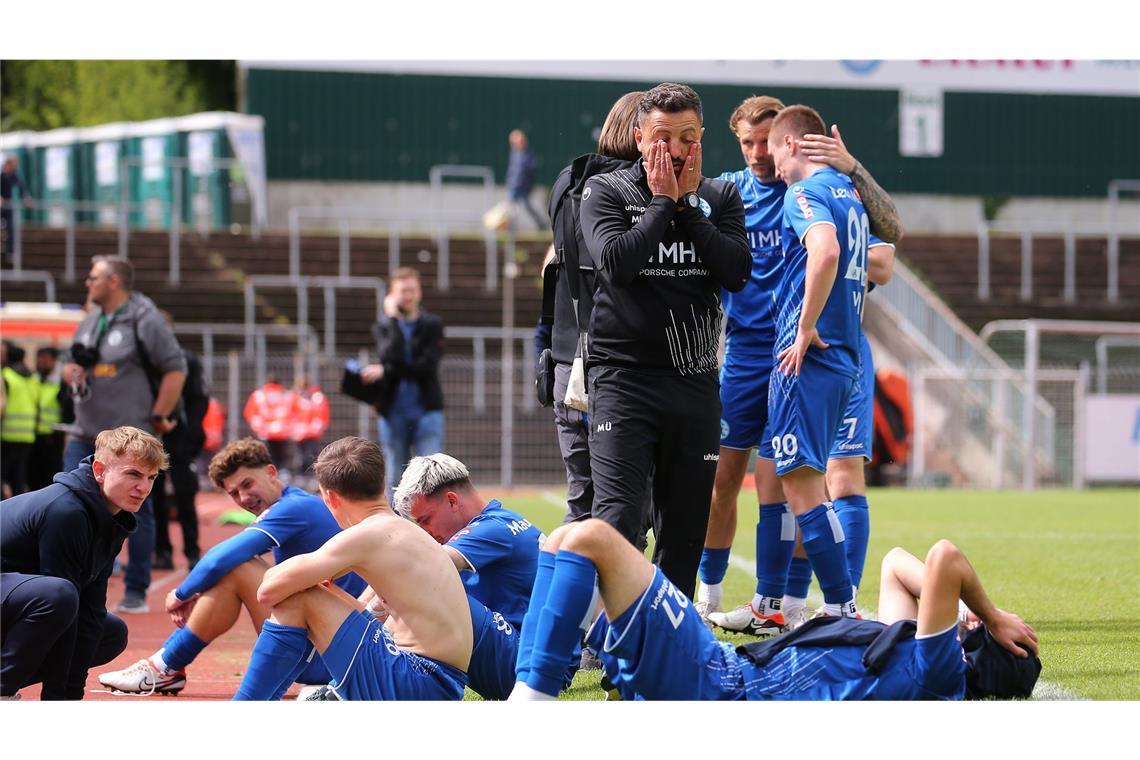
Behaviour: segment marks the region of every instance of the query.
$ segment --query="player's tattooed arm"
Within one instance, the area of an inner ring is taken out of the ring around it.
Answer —
[[[856,161],[853,170],[849,173],[867,211],[871,230],[879,239],[889,243],[897,243],[902,239],[903,232],[897,209],[891,198],[860,163]]]
[[[871,232],[884,242],[895,243],[902,239],[903,230],[896,206],[889,195],[846,148],[837,125],[831,125],[832,135],[807,134],[800,140],[800,146],[807,157],[828,164],[837,170],[850,176],[868,213]]]

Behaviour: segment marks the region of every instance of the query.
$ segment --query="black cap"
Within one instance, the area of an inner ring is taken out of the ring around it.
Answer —
[[[1004,699],[1029,698],[1042,668],[1040,658],[1027,651],[1028,656],[1023,658],[1015,655],[995,640],[984,625],[980,625],[966,634],[962,644],[967,663],[966,678],[966,699]]]

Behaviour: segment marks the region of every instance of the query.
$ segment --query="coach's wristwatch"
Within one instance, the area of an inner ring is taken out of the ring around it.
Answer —
[[[695,209],[699,207],[700,200],[698,195],[695,191],[687,193],[680,198],[677,204],[679,208],[689,207]]]

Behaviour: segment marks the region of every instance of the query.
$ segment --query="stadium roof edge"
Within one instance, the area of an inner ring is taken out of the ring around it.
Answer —
[[[46,147],[79,143],[167,134],[177,132],[222,129],[230,126],[259,129],[264,127],[264,120],[262,116],[230,112],[214,111],[135,122],[116,122],[89,127],[69,127],[39,132],[31,131],[19,131],[0,135],[0,150],[22,147]]]

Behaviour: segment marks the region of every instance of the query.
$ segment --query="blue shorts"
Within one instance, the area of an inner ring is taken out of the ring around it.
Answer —
[[[322,657],[332,676],[331,686],[338,697],[348,701],[393,700],[462,700],[468,677],[464,672],[452,666],[399,648],[379,622],[367,612],[353,610],[341,625],[327,650]]]
[[[768,386],[772,363],[771,355],[761,358],[741,358],[728,354],[720,373],[720,395],[722,406],[720,445],[725,448],[747,450],[758,447],[763,439],[768,416]]]
[[[786,375],[774,370],[769,388],[769,410],[768,435],[778,475],[782,476],[807,465],[823,474],[855,381],[851,376],[835,372],[809,359],[802,364],[800,376]]]
[[[602,652],[610,680],[626,695],[631,693],[648,700],[730,700],[743,698],[743,681],[739,658],[731,644],[720,642],[701,621],[690,600],[671,583],[658,568],[650,585],[637,601],[609,626]],[[611,665],[616,662],[616,674],[611,673]]]
[[[861,373],[854,383],[849,400],[830,453],[830,458],[846,458],[863,457],[869,461],[872,457],[873,437],[873,409],[875,374],[869,350],[863,351]]]
[[[963,651],[956,624],[942,632],[923,638],[916,636],[914,654],[906,671],[918,690],[917,699],[960,699],[964,698],[966,667]]]
[[[498,612],[493,612],[469,595],[468,600],[471,608],[473,631],[473,648],[467,673],[470,687],[486,700],[506,700],[515,684],[515,669],[519,644],[518,631]]]

